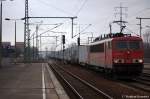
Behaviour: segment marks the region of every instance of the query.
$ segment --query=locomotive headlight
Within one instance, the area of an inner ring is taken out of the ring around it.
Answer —
[[[118,63],[118,59],[114,59],[114,63]]]
[[[139,63],[142,63],[143,61],[143,59],[138,59]]]
[[[133,59],[133,63],[142,63],[143,61],[143,59]]]
[[[114,59],[114,63],[124,63],[124,59]]]

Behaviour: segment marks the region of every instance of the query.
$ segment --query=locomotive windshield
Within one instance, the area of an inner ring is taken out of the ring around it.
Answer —
[[[129,44],[129,49],[136,50],[136,49],[140,49],[140,42],[138,41],[130,41]]]
[[[126,41],[117,41],[115,45],[117,46],[115,46],[116,48],[117,49],[124,50],[128,48],[127,43]]]
[[[136,50],[141,48],[140,41],[117,41],[115,44],[115,48],[121,50],[131,49],[132,50]]]

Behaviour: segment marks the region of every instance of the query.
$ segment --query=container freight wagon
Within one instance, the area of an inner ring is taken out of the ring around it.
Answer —
[[[71,60],[71,50],[72,49],[68,48],[64,50],[64,59],[68,64]]]
[[[71,55],[70,56],[70,62],[72,63],[76,63],[74,64],[78,63],[79,59],[78,60],[79,55],[78,51],[79,53],[79,46],[76,45],[69,48],[71,49],[70,53]]]
[[[89,47],[85,45],[81,45],[80,47],[79,45],[79,64],[84,65],[88,64],[88,57],[89,51]]]

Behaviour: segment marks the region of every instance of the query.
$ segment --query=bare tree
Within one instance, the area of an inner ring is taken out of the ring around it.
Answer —
[[[150,29],[146,30],[146,31],[143,35],[144,43],[147,45],[143,46],[148,49],[150,46],[149,47],[150,43]]]
[[[143,34],[144,48],[144,58],[147,59],[148,58],[149,60],[150,56],[150,29],[146,30],[147,31]]]

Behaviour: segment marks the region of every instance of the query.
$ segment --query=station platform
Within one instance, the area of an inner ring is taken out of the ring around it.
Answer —
[[[68,95],[66,93],[61,85],[49,67],[47,63],[32,63],[28,64],[18,63],[17,64],[13,64],[5,66],[3,66],[0,70],[0,99],[69,99]]]

